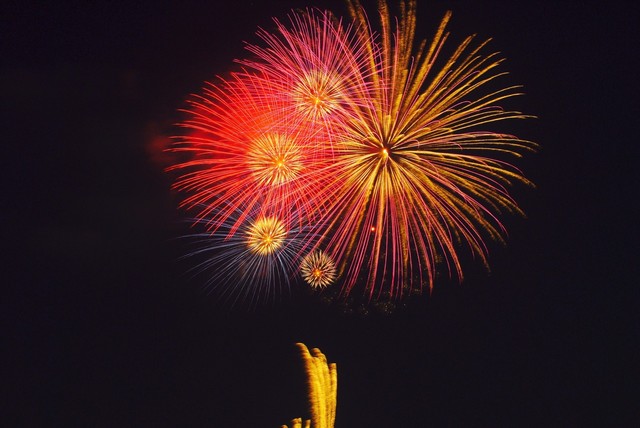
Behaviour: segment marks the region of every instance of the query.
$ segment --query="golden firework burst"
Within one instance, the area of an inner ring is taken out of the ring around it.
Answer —
[[[310,352],[306,345],[297,342],[296,346],[300,349],[304,363],[308,381],[308,392],[310,404],[311,419],[302,421],[302,418],[297,418],[292,421],[292,428],[333,428],[335,425],[337,402],[337,367],[335,363],[329,363],[325,355],[317,348],[312,348]],[[287,425],[282,425],[282,428],[287,428]]]
[[[286,229],[283,223],[275,217],[261,217],[251,224],[246,235],[246,241],[247,245],[252,252],[263,255],[271,254],[282,246],[286,237]]]
[[[462,281],[463,273],[460,252],[463,245],[488,268],[487,238],[503,242],[505,229],[498,216],[504,212],[522,213],[508,191],[508,187],[515,183],[531,184],[508,159],[535,149],[536,144],[491,129],[497,121],[524,119],[527,115],[501,107],[501,101],[521,95],[517,85],[494,90],[492,85],[504,74],[496,71],[503,61],[496,53],[481,54],[488,42],[474,43],[474,36],[468,37],[446,57],[444,46],[448,36],[446,28],[452,14],[447,11],[430,43],[423,42],[414,50],[416,30],[416,0],[400,1],[400,16],[393,17],[385,1],[378,1],[379,29],[375,28],[358,0],[351,0],[347,3],[359,37],[369,58],[361,74],[368,77],[368,86],[355,86],[357,103],[349,103],[351,114],[333,135],[341,139],[333,145],[333,162],[326,174],[334,181],[321,189],[327,192],[318,198],[328,201],[325,216],[330,219],[322,244],[340,264],[338,268],[347,294],[365,281],[370,297],[388,292],[390,296],[401,296],[406,285],[432,288],[439,268]],[[436,260],[440,255],[444,261],[439,267]]]
[[[331,284],[336,279],[336,269],[335,264],[329,255],[322,251],[314,251],[303,258],[300,268],[303,277],[306,282],[314,288],[324,288]]]
[[[278,133],[272,134],[267,133],[255,139],[252,144],[247,153],[247,163],[252,172],[254,177],[259,184],[264,185],[280,185],[294,180],[300,173],[303,169],[302,155],[301,150],[294,137]]]
[[[343,85],[342,80],[337,74],[324,72],[317,70],[313,70],[303,74],[297,84],[293,89],[293,99],[297,109],[303,116],[314,121],[322,118],[328,115],[338,108],[344,100]]]

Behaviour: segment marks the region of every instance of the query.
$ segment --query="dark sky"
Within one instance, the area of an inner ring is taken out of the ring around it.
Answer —
[[[2,277],[3,382],[6,426],[192,426],[277,427],[307,413],[305,375],[294,342],[320,348],[339,368],[337,427],[448,426],[630,426],[639,419],[637,382],[632,370],[638,360],[639,312],[637,230],[638,93],[637,77],[638,7],[633,3],[560,2],[420,2],[418,22],[422,37],[429,37],[445,10],[453,9],[452,41],[472,33],[493,38],[492,47],[502,52],[514,83],[523,84],[526,95],[517,101],[518,108],[539,118],[511,125],[510,131],[541,143],[542,150],[519,163],[538,188],[515,187],[514,193],[529,218],[507,217],[508,247],[491,246],[491,275],[473,269],[464,284],[441,282],[432,295],[400,302],[392,315],[370,309],[368,315],[319,302],[303,293],[253,311],[231,310],[207,295],[184,274],[189,265],[176,261],[185,250],[174,239],[185,232],[159,149],[181,117],[177,110],[206,81],[233,68],[232,59],[244,56],[243,41],[256,41],[255,29],[299,6],[329,7],[340,15],[347,13],[341,2],[277,1],[269,4],[236,0],[221,8],[215,1],[127,4],[68,2],[64,5],[11,2],[0,7],[0,91],[2,107]]]

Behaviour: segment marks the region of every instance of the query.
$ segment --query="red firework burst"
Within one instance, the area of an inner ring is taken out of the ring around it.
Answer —
[[[321,134],[319,130],[298,121],[286,114],[279,97],[270,95],[273,88],[263,86],[264,80],[247,75],[234,74],[229,80],[220,80],[218,85],[209,85],[202,94],[190,101],[189,119],[181,125],[189,132],[175,144],[173,151],[189,153],[190,159],[169,168],[183,172],[173,187],[189,194],[182,203],[183,207],[200,209],[197,218],[207,223],[214,230],[242,206],[246,210],[260,209],[265,212],[275,213],[287,220],[294,211],[300,221],[313,219],[319,212],[320,200],[307,197],[314,193],[322,180],[315,177],[316,172],[325,165],[327,156],[322,153]],[[240,215],[232,232],[245,220]]]

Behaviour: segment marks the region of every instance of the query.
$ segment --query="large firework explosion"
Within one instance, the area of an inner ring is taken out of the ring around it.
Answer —
[[[304,126],[323,132],[318,139],[323,147],[339,139],[334,133],[339,129],[335,124],[348,119],[354,105],[360,103],[360,95],[368,84],[368,77],[365,73],[367,57],[366,44],[359,40],[360,34],[353,28],[353,24],[345,24],[330,12],[311,9],[303,13],[292,13],[289,17],[290,29],[275,18],[276,32],[272,33],[261,29],[256,33],[265,45],[249,44],[246,49],[254,55],[250,58],[238,60],[254,78],[259,79],[262,87],[256,96],[261,98],[266,93],[282,102],[285,114]]]
[[[238,60],[244,69],[210,86],[191,102],[190,119],[183,123],[187,132],[176,145],[176,150],[189,152],[193,158],[172,168],[183,172],[174,186],[188,194],[182,206],[197,210],[197,222],[206,225],[207,233],[218,235],[224,229],[225,239],[232,239],[248,227],[258,237],[243,240],[247,254],[268,256],[279,249],[280,226],[308,232],[295,238],[312,237],[290,254],[289,260],[302,260],[302,273],[290,268],[286,275],[301,275],[312,286],[326,287],[333,281],[341,285],[340,294],[347,295],[360,286],[369,299],[384,296],[399,297],[408,290],[432,289],[438,269],[462,281],[463,271],[459,251],[468,251],[488,265],[487,239],[501,242],[506,232],[498,217],[505,212],[521,213],[507,189],[514,181],[530,184],[517,168],[504,160],[536,147],[533,143],[487,128],[502,120],[526,118],[522,113],[501,108],[502,101],[520,94],[515,86],[489,90],[504,73],[497,71],[503,60],[493,53],[484,54],[487,42],[475,43],[471,36],[445,55],[446,27],[452,14],[447,13],[429,43],[415,44],[416,21],[415,1],[402,2],[398,19],[392,16],[384,2],[379,2],[378,29],[357,1],[349,1],[350,20],[339,19],[327,11],[310,10],[290,14],[288,26],[275,19],[275,33],[260,29],[257,34],[265,45],[247,45],[252,57]],[[243,263],[240,255],[232,262]]]

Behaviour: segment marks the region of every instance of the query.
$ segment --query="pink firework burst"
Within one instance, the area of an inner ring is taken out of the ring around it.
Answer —
[[[246,49],[253,54],[252,58],[237,61],[262,81],[262,87],[266,87],[282,101],[285,114],[305,126],[318,127],[324,132],[323,144],[332,143],[339,138],[335,135],[341,128],[335,124],[353,119],[353,106],[361,102],[360,94],[364,91],[369,83],[366,75],[367,45],[360,40],[362,33],[357,31],[352,24],[346,24],[330,12],[311,9],[304,12],[289,14],[289,27],[275,18],[276,31],[272,33],[260,29],[257,34],[265,45],[248,44]]]
[[[473,46],[473,37],[468,37],[447,56],[443,58],[450,13],[446,14],[430,43],[424,43],[414,51],[415,17],[415,2],[401,3],[401,14],[395,25],[385,3],[379,2],[380,24],[379,38],[359,4],[353,1],[350,8],[361,41],[367,45],[368,60],[363,62],[367,85],[358,85],[360,102],[352,106],[351,120],[338,122],[340,140],[334,143],[334,157],[329,174],[334,180],[334,185],[325,187],[328,205],[325,247],[334,259],[340,261],[345,293],[350,293],[358,283],[363,284],[370,298],[382,295],[401,296],[406,289],[432,288],[439,263],[460,281],[464,275],[458,251],[464,246],[488,266],[485,237],[502,241],[505,231],[497,216],[503,212],[522,212],[506,190],[514,182],[529,183],[516,167],[500,159],[503,155],[519,157],[523,151],[534,149],[535,144],[486,128],[500,121],[528,117],[519,112],[500,108],[501,101],[520,94],[515,86],[494,90],[486,88],[503,74],[495,71],[502,61],[494,54],[482,55],[486,42]]]

